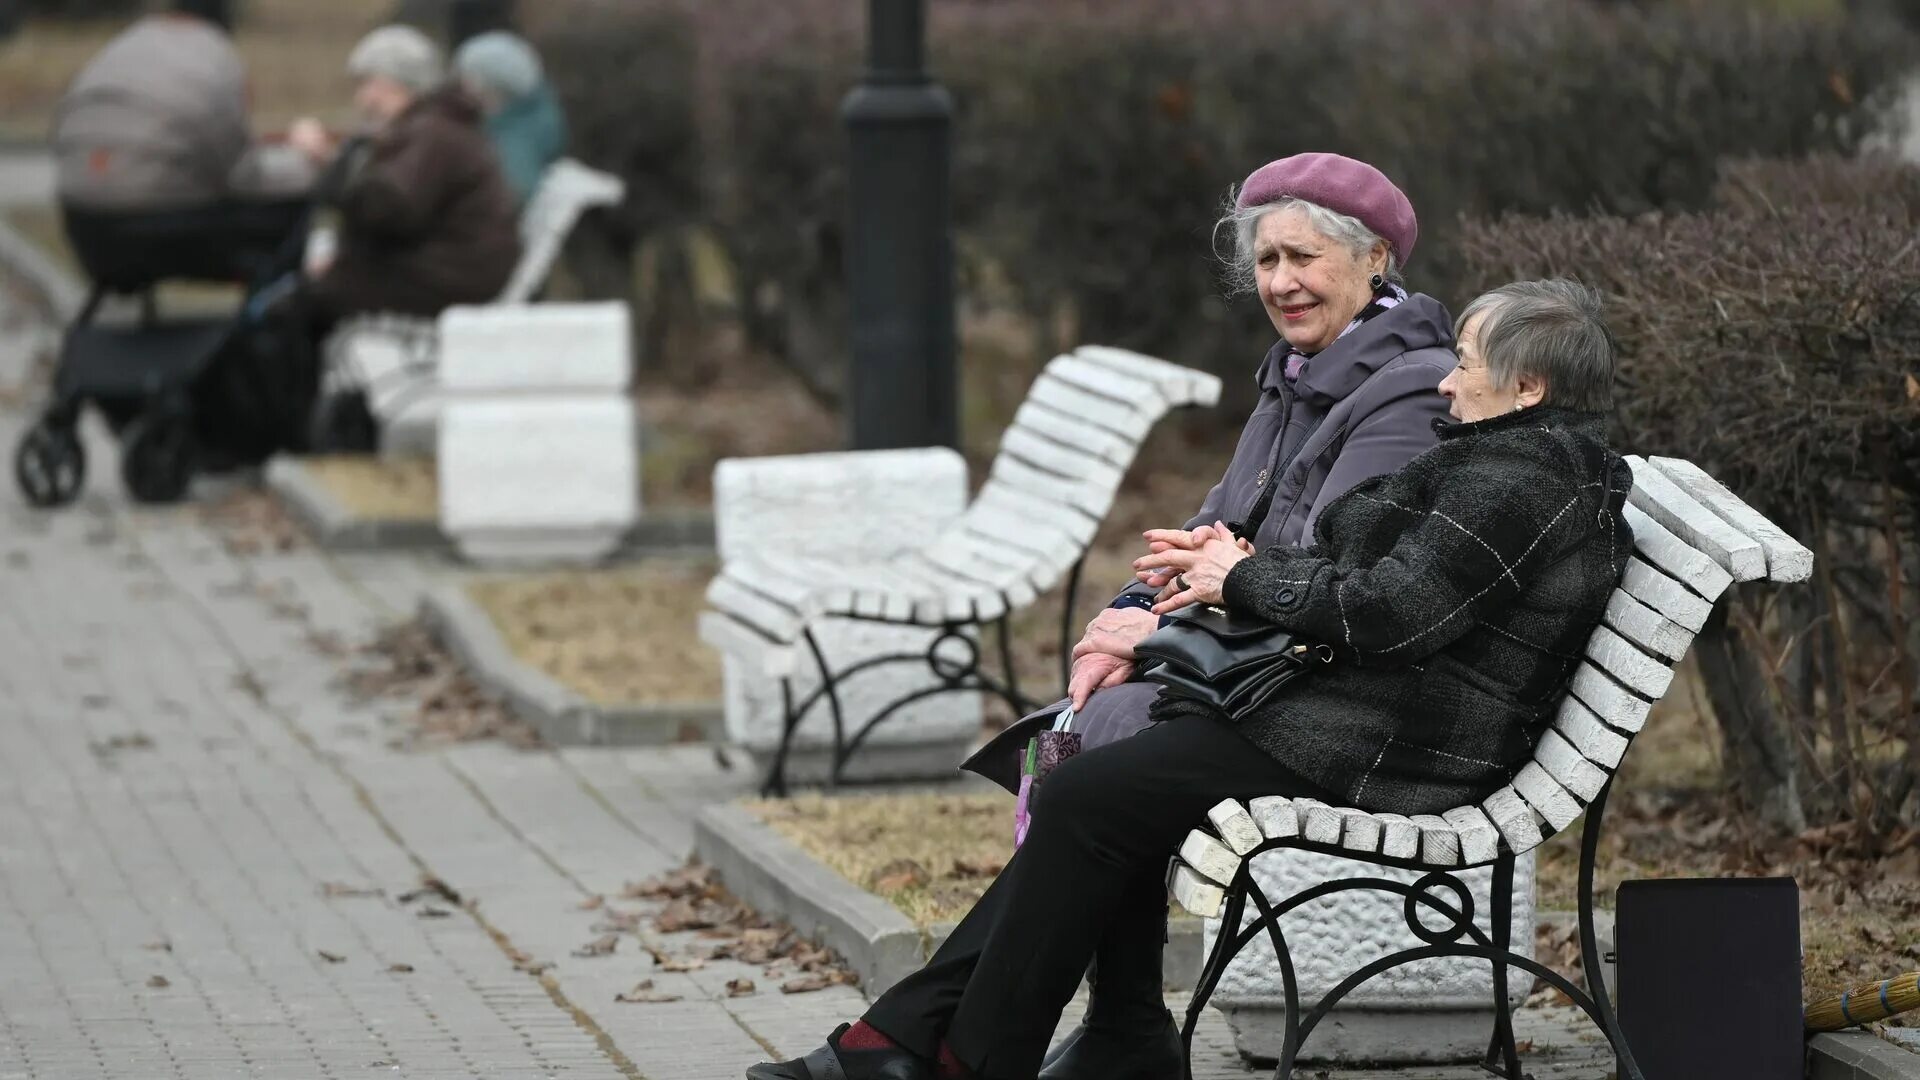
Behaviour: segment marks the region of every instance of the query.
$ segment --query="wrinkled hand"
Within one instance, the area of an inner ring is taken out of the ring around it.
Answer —
[[[1151,547],[1164,543],[1166,548],[1136,560],[1134,567],[1140,580],[1163,590],[1152,610],[1156,614],[1163,614],[1195,603],[1224,604],[1224,581],[1233,567],[1252,554],[1251,545],[1234,538],[1223,522],[1212,526],[1203,526],[1188,533],[1173,531],[1155,531],[1147,534]],[[1177,578],[1185,584],[1183,589],[1171,589]]]
[[[320,121],[311,117],[302,117],[294,122],[287,134],[287,143],[317,164],[323,163],[331,158],[335,150],[335,140]]]
[[[1090,622],[1082,639],[1072,650],[1073,662],[1069,679],[1068,694],[1076,711],[1084,707],[1087,700],[1095,691],[1125,683],[1134,671],[1134,647],[1156,629],[1158,621],[1154,615],[1141,608],[1114,608],[1102,611]]]

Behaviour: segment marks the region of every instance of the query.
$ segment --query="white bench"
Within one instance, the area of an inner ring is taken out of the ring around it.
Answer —
[[[1209,825],[1191,832],[1170,865],[1169,884],[1176,901],[1193,914],[1223,920],[1187,1015],[1187,1038],[1236,953],[1265,934],[1280,960],[1287,1015],[1278,1077],[1289,1077],[1300,1046],[1336,1003],[1373,975],[1425,956],[1461,956],[1489,960],[1494,968],[1496,1027],[1488,1063],[1518,1078],[1505,969],[1515,965],[1554,984],[1592,1016],[1619,1055],[1622,1077],[1641,1077],[1622,1038],[1599,967],[1592,903],[1593,855],[1611,779],[1717,599],[1735,581],[1806,581],[1812,571],[1811,553],[1689,461],[1628,457],[1635,478],[1626,514],[1635,536],[1635,551],[1552,726],[1540,732],[1533,759],[1482,804],[1411,818],[1280,797],[1224,801],[1209,812]],[[1403,891],[1410,923],[1420,905],[1454,922],[1446,932],[1408,926],[1429,945],[1369,963],[1323,998],[1303,1022],[1279,917],[1295,905],[1265,896],[1253,857],[1275,849],[1305,850],[1429,874]],[[1584,815],[1586,819],[1580,867],[1578,906],[1589,996],[1534,961],[1509,951],[1510,921],[1506,918],[1514,861]],[[1436,886],[1467,898],[1456,871],[1485,865],[1494,869],[1492,941],[1449,901],[1431,895]],[[1242,924],[1249,893],[1262,916]]]
[[[324,345],[327,397],[353,390],[365,390],[372,413],[385,425],[408,423],[430,425],[439,408],[436,374],[439,351],[437,321],[431,318],[385,313],[356,317],[340,325]],[[523,254],[494,305],[522,305],[532,302],[548,280],[569,234],[588,209],[619,204],[626,192],[621,178],[589,168],[574,159],[562,159],[548,169],[518,221]]]
[[[777,681],[783,688],[784,730],[767,779],[768,791],[784,791],[786,755],[801,719],[824,697],[834,722],[832,780],[873,729],[903,702],[881,708],[856,731],[849,731],[835,683],[869,658],[826,660],[813,629],[824,619],[839,618],[940,630],[926,654],[897,658],[927,663],[946,688],[994,692],[1020,709],[1032,707],[1013,679],[1005,619],[1064,581],[1070,583],[1063,633],[1069,633],[1080,564],[1145,436],[1174,407],[1216,404],[1221,387],[1217,377],[1123,350],[1089,345],[1048,362],[1005,434],[986,481],[961,514],[927,542],[873,561],[775,547],[728,560],[709,589],[700,635],[755,678]],[[988,675],[972,630],[990,623],[999,634],[1002,676]],[[797,695],[794,681],[811,671],[819,674],[819,687]],[[716,492],[727,486],[730,461],[716,470]]]

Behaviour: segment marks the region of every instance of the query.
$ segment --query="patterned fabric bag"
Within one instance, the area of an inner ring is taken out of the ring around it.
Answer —
[[[1081,751],[1082,734],[1070,730],[1075,713],[1070,703],[1057,716],[1051,730],[1040,733],[1029,741],[1023,761],[1015,815],[1015,834],[1014,845],[1017,850],[1024,842],[1031,823],[1031,806],[1044,779],[1063,762]]]

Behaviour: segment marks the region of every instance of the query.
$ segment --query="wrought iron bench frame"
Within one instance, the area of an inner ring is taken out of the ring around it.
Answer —
[[[1281,968],[1286,1024],[1275,1080],[1289,1080],[1303,1042],[1347,995],[1380,973],[1420,960],[1461,956],[1491,963],[1496,1020],[1484,1066],[1510,1080],[1522,1078],[1513,1026],[1507,969],[1517,967],[1559,989],[1603,1031],[1625,1080],[1645,1080],[1630,1052],[1597,962],[1601,955],[1594,923],[1593,880],[1598,841],[1615,771],[1719,597],[1734,581],[1804,582],[1811,574],[1812,554],[1689,461],[1629,457],[1635,480],[1626,515],[1635,535],[1635,553],[1550,730],[1541,732],[1533,759],[1485,803],[1413,819],[1281,798],[1221,802],[1208,816],[1212,828],[1192,831],[1170,867],[1169,888],[1188,911],[1223,920],[1187,1011],[1182,1033],[1189,1049],[1198,1018],[1236,956],[1264,934]],[[1400,894],[1408,930],[1423,943],[1373,959],[1336,985],[1302,1019],[1296,977],[1280,923],[1288,912],[1330,894],[1363,889]],[[1585,814],[1578,867],[1577,912],[1586,992],[1537,961],[1511,949],[1514,861]],[[1255,857],[1282,849],[1311,852],[1424,874],[1412,883],[1362,875],[1327,881],[1275,903],[1253,875]],[[1458,873],[1489,866],[1492,870],[1491,935],[1475,925],[1472,894]],[[1422,907],[1450,920],[1438,931],[1420,921]]]

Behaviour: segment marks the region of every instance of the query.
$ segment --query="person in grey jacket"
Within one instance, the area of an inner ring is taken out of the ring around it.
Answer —
[[[1326,507],[1356,484],[1394,471],[1436,443],[1432,422],[1446,415],[1446,400],[1435,389],[1455,364],[1450,315],[1440,301],[1402,288],[1399,274],[1412,256],[1418,231],[1414,210],[1402,191],[1373,166],[1340,155],[1307,152],[1268,163],[1245,179],[1219,225],[1231,240],[1230,274],[1239,288],[1256,292],[1280,337],[1257,369],[1260,397],[1225,472],[1181,532],[1225,521],[1248,552],[1302,543]],[[1109,1059],[1135,1061],[1139,1076],[1155,1076],[1178,1058],[1178,1035],[1162,1002],[1157,946],[1149,956],[1129,943],[1126,956],[1103,948],[1093,978],[1094,992],[1087,1022],[1064,1042],[1063,1057],[1049,1062],[1047,1077],[1109,1076],[1126,1080]],[[1077,712],[1073,725],[1088,751],[1146,729],[1159,685],[1134,680],[1133,647],[1158,627],[1152,589],[1135,582],[1092,621],[1074,651],[1068,699]],[[1014,790],[1022,750],[1069,702],[1059,702],[1017,722],[975,754],[965,766]]]
[[[201,0],[176,0],[172,10],[140,19],[107,44],[80,72],[57,105],[52,133],[59,195],[70,240],[91,278],[114,287],[133,288],[164,277],[242,279],[271,269],[267,264],[305,223],[306,197],[318,170],[296,147],[259,141],[251,130],[246,69],[222,21],[226,6]]]
[[[1221,800],[1277,795],[1311,798],[1379,813],[1424,814],[1478,802],[1511,780],[1550,721],[1633,548],[1623,511],[1632,473],[1605,440],[1615,353],[1595,294],[1571,282],[1551,281],[1507,285],[1469,306],[1459,330],[1460,360],[1440,385],[1457,423],[1440,425],[1439,444],[1391,474],[1362,481],[1322,509],[1309,538],[1247,554],[1225,521],[1154,535],[1163,547],[1135,563],[1143,585],[1159,590],[1156,612],[1201,602],[1274,624],[1332,648],[1336,660],[1289,685],[1237,723],[1200,701],[1167,693],[1153,707],[1160,722],[1140,734],[1066,759],[1041,787],[1025,843],[924,968],[898,982],[809,1056],[750,1069],[748,1080],[1015,1080],[1063,1075],[1059,1061],[1041,1068],[1049,1037],[1095,951],[1123,939],[1159,952],[1166,909],[1165,866],[1177,843]],[[1178,1078],[1184,1062],[1078,1054],[1076,1076]]]

